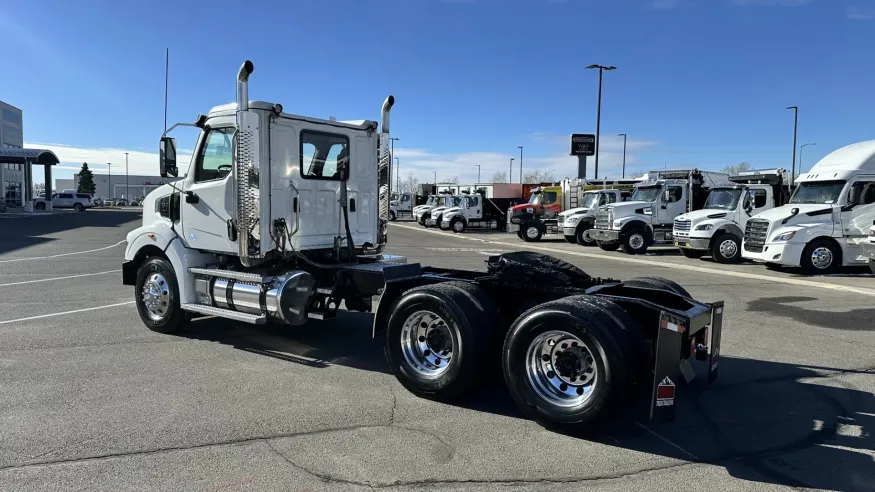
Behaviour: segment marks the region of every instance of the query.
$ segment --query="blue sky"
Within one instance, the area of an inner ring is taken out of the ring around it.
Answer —
[[[508,164],[524,145],[524,167],[555,171],[557,177],[575,173],[576,160],[567,156],[569,133],[595,131],[598,72],[583,68],[594,63],[618,66],[604,76],[600,175],[618,176],[622,155],[621,133],[629,134],[627,164],[629,171],[692,166],[715,170],[744,160],[759,168],[791,165],[793,114],[784,107],[799,105],[799,144],[817,142],[804,150],[805,169],[831,150],[856,141],[875,138],[875,0],[318,0],[227,2],[193,2],[33,1],[0,4],[0,38],[3,48],[0,99],[24,110],[25,143],[52,147],[66,163],[55,175],[69,175],[80,161],[124,163],[124,152],[131,152],[132,172],[157,173],[155,150],[163,125],[164,48],[170,48],[169,122],[188,121],[215,105],[233,101],[235,72],[244,59],[255,63],[250,98],[280,102],[288,112],[341,119],[378,119],[381,101],[390,93],[397,97],[392,126],[403,176],[412,171],[421,181],[456,175],[466,182],[475,179],[479,163],[484,180]],[[193,147],[193,134],[179,133],[180,147]],[[20,75],[8,76],[7,67],[18,67]]]

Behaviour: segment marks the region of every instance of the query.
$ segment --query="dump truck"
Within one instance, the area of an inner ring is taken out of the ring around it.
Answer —
[[[391,95],[383,102],[380,120],[336,121],[287,113],[281,104],[248,100],[253,63],[246,60],[237,73],[236,102],[215,107],[189,125],[201,130],[183,179],[159,187],[144,199],[142,225],[128,234],[121,281],[132,288],[137,312],[147,328],[159,333],[179,333],[195,317],[219,317],[250,325],[274,323],[296,326],[333,317],[341,310],[373,313],[372,337],[383,342],[388,366],[402,386],[417,395],[439,401],[454,401],[480,389],[492,370],[500,371],[518,407],[541,425],[564,432],[593,435],[626,410],[641,391],[651,419],[672,419],[682,381],[697,376],[692,363],[702,361],[701,375],[713,383],[719,372],[723,301],[701,302],[671,280],[654,277],[619,280],[595,277],[559,259],[526,250],[488,256],[486,272],[409,263],[406,257],[389,254],[390,115],[396,101]],[[159,139],[159,169],[164,178],[180,175],[176,140],[168,135],[176,124]]]

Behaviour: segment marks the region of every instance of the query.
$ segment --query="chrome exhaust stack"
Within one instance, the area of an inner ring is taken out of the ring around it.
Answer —
[[[254,70],[253,62],[246,60],[238,71],[236,87],[236,120],[237,130],[233,139],[234,149],[233,153],[235,160],[233,168],[233,180],[236,190],[234,194],[234,225],[237,236],[239,259],[244,266],[255,266],[263,256],[261,252],[259,227],[260,205],[259,175],[260,171],[259,115],[249,110],[248,83],[249,77]]]
[[[389,95],[382,105],[380,134],[379,141],[378,172],[378,191],[379,195],[378,206],[378,233],[377,244],[374,253],[378,254],[382,252],[388,241],[388,225],[392,179],[391,172],[392,158],[390,150],[390,112],[395,102],[394,96]]]

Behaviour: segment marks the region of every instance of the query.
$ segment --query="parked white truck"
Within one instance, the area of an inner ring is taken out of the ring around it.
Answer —
[[[443,204],[435,207],[427,212],[427,216],[424,220],[423,224],[426,228],[435,227],[440,227],[442,219],[443,213],[448,210],[457,208],[461,206],[463,199],[465,195],[457,195],[446,195]]]
[[[561,230],[567,242],[587,246],[596,246],[595,239],[590,236],[590,230],[594,228],[596,212],[600,206],[624,201],[632,194],[628,191],[617,189],[599,189],[599,190],[584,191],[581,202],[581,206],[560,212],[558,216],[558,226]]]
[[[156,333],[179,333],[194,316],[224,317],[245,324],[282,323],[293,326],[334,316],[341,309],[373,313],[372,336],[383,339],[388,367],[408,391],[437,401],[452,400],[481,389],[487,374],[500,365],[510,395],[525,414],[545,426],[568,433],[593,435],[634,405],[633,396],[649,392],[649,419],[673,419],[676,400],[685,393],[679,379],[696,376],[688,364],[703,360],[709,383],[718,378],[724,303],[695,301],[682,286],[663,278],[645,277],[623,281],[593,277],[562,260],[530,251],[489,256],[486,272],[430,267],[386,254],[390,187],[389,120],[394,98],[385,99],[380,122],[364,120],[346,122],[288,114],[277,104],[248,100],[248,80],[255,67],[247,60],[237,74],[237,104],[218,105],[191,125],[202,130],[184,179],[157,188],[144,199],[142,226],[128,233],[121,282],[130,286],[141,321]],[[177,177],[176,141],[165,133],[160,144],[160,175]]]
[[[730,178],[732,185],[713,188],[708,196],[703,209],[680,215],[674,221],[673,233],[675,244],[684,256],[691,258],[699,258],[709,253],[714,261],[720,263],[734,263],[742,260],[741,247],[747,222],[752,216],[767,210],[784,205],[789,197],[789,172],[784,169],[746,171]]]
[[[742,256],[747,259],[773,266],[800,267],[809,274],[820,274],[829,272],[840,266],[867,265],[868,259],[860,248],[865,243],[875,216],[875,139],[849,145],[833,151],[818,162],[807,172],[797,177],[795,181],[796,188],[788,204],[760,213],[748,220],[743,243]]]
[[[413,216],[415,221],[424,226],[426,225],[426,221],[430,218],[430,212],[437,207],[444,207],[452,204],[451,195],[443,194],[439,194],[430,196],[425,205],[420,206],[413,208]]]
[[[623,251],[630,254],[643,254],[651,246],[674,245],[672,229],[674,220],[678,216],[688,212],[701,209],[712,189],[730,184],[728,174],[693,169],[689,170],[657,171],[648,173],[649,181],[639,182],[629,201],[607,205],[599,208],[596,218],[595,227],[590,233],[602,250],[613,251],[622,247]]]

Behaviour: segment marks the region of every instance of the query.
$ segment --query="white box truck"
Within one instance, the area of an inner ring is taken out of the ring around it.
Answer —
[[[827,273],[840,266],[865,265],[869,259],[863,256],[860,245],[868,240],[869,229],[875,219],[875,139],[849,145],[834,151],[823,158],[807,172],[797,177],[795,181],[796,188],[788,204],[756,215],[747,222],[742,251],[743,258],[773,266],[800,267],[809,274]]]
[[[741,248],[745,227],[749,218],[766,210],[784,205],[789,197],[789,173],[784,169],[745,171],[730,178],[733,184],[712,189],[702,209],[680,215],[675,219],[673,230],[674,240],[683,255],[689,258],[699,258],[709,254],[716,263],[733,263],[741,261]]]

